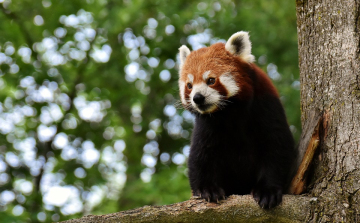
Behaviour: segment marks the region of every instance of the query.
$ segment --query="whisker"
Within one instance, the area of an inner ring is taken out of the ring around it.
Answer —
[[[175,108],[179,109],[183,108],[182,102],[179,100],[175,102],[174,105]]]

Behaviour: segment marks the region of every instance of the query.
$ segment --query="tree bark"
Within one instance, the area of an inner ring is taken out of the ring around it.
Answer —
[[[360,221],[360,198],[359,194],[360,182],[360,155],[359,151],[360,137],[360,87],[359,83],[360,63],[360,0],[343,1],[339,0],[302,0],[297,0],[298,33],[301,92],[302,126],[306,125],[312,112],[319,111],[323,113],[323,119],[320,130],[320,151],[317,156],[311,185],[312,189],[310,192],[312,196],[318,197],[318,205],[312,210],[307,221],[312,222],[355,222]]]
[[[204,199],[193,199],[179,203],[162,206],[147,206],[132,210],[99,216],[90,215],[82,218],[66,221],[63,223],[74,223],[97,222],[105,223],[116,222],[128,223],[133,222],[140,222],[144,223],[149,222],[163,223],[174,222],[214,222],[219,223],[224,222],[229,223],[233,222],[242,223],[264,222],[289,223],[304,222],[310,212],[311,206],[316,205],[316,199],[303,196],[292,196],[288,195],[284,196],[283,204],[271,210],[265,210],[260,208],[251,195],[239,196],[233,195],[219,204],[206,202]]]

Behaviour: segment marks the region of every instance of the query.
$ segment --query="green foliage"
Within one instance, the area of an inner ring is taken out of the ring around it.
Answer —
[[[0,0],[0,212],[1,222],[46,222],[64,220],[88,214],[104,214],[146,205],[161,205],[187,200],[191,194],[186,175],[186,161],[193,119],[189,112],[180,109],[175,112],[174,103],[179,100],[177,82],[177,49],[184,43],[194,49],[219,41],[224,41],[240,29],[250,31],[254,54],[258,59],[258,65],[269,73],[281,94],[289,122],[297,139],[300,133],[299,87],[298,77],[295,2],[283,0],[275,2],[261,0],[232,1],[228,0],[203,2],[199,1],[113,0],[62,1]]]
[[[152,178],[150,182],[145,184],[140,181],[135,181],[129,182],[128,189],[127,193],[122,194],[119,198],[123,201],[121,202],[126,204],[125,209],[122,205],[117,211],[121,210],[125,210],[138,207],[138,204],[155,205],[162,205],[181,201],[188,200],[191,195],[191,190],[187,178],[184,173],[188,170],[181,166],[176,167],[176,166],[169,167],[165,166],[166,167],[160,167],[159,173],[155,173]],[[103,209],[98,214],[103,214]]]

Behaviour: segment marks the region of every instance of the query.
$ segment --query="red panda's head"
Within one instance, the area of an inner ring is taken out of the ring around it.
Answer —
[[[229,39],[226,44],[220,43],[213,44],[212,46],[200,49],[192,52],[184,45],[180,47],[180,72],[179,85],[181,101],[184,107],[190,110],[203,114],[215,112],[225,106],[225,102],[230,98],[246,99],[252,97],[253,91],[250,77],[247,71],[250,69],[250,63],[254,62],[254,57],[251,53],[251,43],[247,32],[239,32],[232,35]]]

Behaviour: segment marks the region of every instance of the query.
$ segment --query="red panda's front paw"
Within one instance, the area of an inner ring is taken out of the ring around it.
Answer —
[[[209,202],[217,202],[221,200],[225,199],[225,193],[223,189],[219,187],[211,187],[204,189],[195,191],[194,194],[195,196],[199,196],[204,199],[208,201]]]
[[[282,202],[282,192],[281,188],[277,187],[256,187],[258,188],[254,188],[252,192],[253,197],[255,200],[262,208],[267,209],[272,208],[278,205]]]

